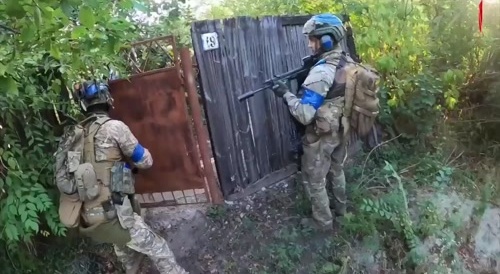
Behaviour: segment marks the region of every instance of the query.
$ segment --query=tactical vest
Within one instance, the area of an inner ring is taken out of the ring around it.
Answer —
[[[346,76],[344,68],[347,62],[347,58],[349,58],[345,53],[343,51],[338,62],[336,65],[336,68],[335,79],[332,85],[325,98],[326,99],[332,99],[345,96],[346,84]],[[333,64],[335,65],[335,63],[331,61],[327,60],[326,59],[326,63]]]
[[[111,169],[116,161],[120,161],[122,157],[119,148],[110,148],[106,150],[107,156],[105,161],[96,162],[95,153],[95,136],[102,125],[111,119],[106,116],[102,116],[85,126],[83,160],[83,165],[87,170],[93,168],[95,175],[95,182],[97,183],[86,186],[83,180],[77,180],[77,185],[79,189],[79,193],[87,193],[86,197],[79,197],[83,202],[83,208],[82,217],[86,225],[93,225],[117,217],[110,204],[108,208],[104,208],[107,203],[111,198],[110,181],[111,183]]]
[[[101,126],[112,119],[106,116],[99,116],[96,120],[91,122],[85,126],[84,134],[83,163],[79,165],[79,170],[75,173],[75,177],[80,198],[83,202],[83,206],[81,216],[84,222],[79,228],[80,233],[91,238],[98,243],[103,243],[124,244],[130,241],[130,236],[128,231],[121,226],[118,220],[114,204],[119,203],[123,196],[128,195],[133,205],[134,211],[140,215],[140,209],[139,204],[133,195],[135,193],[133,175],[131,170],[126,168],[122,153],[118,147],[111,147],[106,149],[106,160],[102,161],[97,161],[95,151],[95,137]]]
[[[336,67],[336,71],[334,81],[332,85],[327,93],[325,97],[326,100],[329,100],[345,96],[346,82],[344,67],[350,58],[345,52],[341,52],[340,58],[338,60],[331,58],[328,56],[322,59],[315,64],[315,66],[319,65],[324,64],[334,65]],[[303,96],[300,92],[297,96]]]
[[[337,54],[332,54],[327,56],[326,56],[318,62],[315,66],[322,65],[332,65],[336,67],[334,82],[330,87],[321,106],[316,111],[313,123],[306,128],[306,132],[314,133],[317,135],[322,135],[335,133],[339,131],[341,126],[339,122],[342,115],[342,110],[344,105],[345,83],[345,77],[342,79],[342,73],[339,73],[339,69],[343,64],[342,59],[342,55],[338,56]]]
[[[122,204],[124,197],[128,196],[132,204],[133,211],[140,215],[140,206],[134,195],[135,191],[132,171],[123,160],[124,158],[119,147],[110,147],[105,150],[105,161],[96,161],[96,147],[95,138],[97,133],[105,123],[111,120],[107,115],[94,114],[66,131],[58,147],[55,157],[55,181],[58,188],[61,193],[59,207],[59,216],[62,224],[69,228],[78,228],[81,234],[89,237],[99,243],[109,243],[123,245],[130,241],[129,231],[120,225],[115,207]]]

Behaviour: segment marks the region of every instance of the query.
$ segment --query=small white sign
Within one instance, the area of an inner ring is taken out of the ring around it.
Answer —
[[[201,35],[201,36],[203,43],[203,47],[204,51],[211,50],[219,48],[218,36],[216,32],[212,32],[210,33],[205,33]]]

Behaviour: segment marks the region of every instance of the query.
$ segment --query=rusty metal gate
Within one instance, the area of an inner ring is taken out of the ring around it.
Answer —
[[[182,49],[182,69],[174,39],[170,37],[162,37],[133,44],[133,48],[142,47],[141,56],[137,56],[137,51],[133,51],[129,60],[133,71],[129,78],[110,81],[110,85],[115,107],[111,112],[111,116],[126,123],[142,145],[149,149],[153,158],[153,167],[147,170],[140,170],[136,178],[136,188],[140,201],[145,205],[165,205],[208,202],[220,203],[221,197],[220,192],[210,159],[207,134],[201,122],[202,118],[193,79],[191,57],[188,49]],[[153,44],[158,47],[153,51]]]

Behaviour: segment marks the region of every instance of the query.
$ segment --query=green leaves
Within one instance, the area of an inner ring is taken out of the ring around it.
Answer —
[[[0,246],[16,246],[18,241],[30,242],[32,237],[38,233],[62,236],[66,231],[59,220],[55,199],[52,167],[54,163],[53,153],[56,145],[54,133],[59,129],[57,120],[54,116],[54,110],[69,117],[77,113],[74,106],[65,100],[61,100],[61,95],[68,91],[64,89],[83,72],[89,71],[89,63],[93,66],[96,73],[108,63],[119,69],[123,59],[115,51],[131,40],[135,40],[136,33],[130,31],[132,24],[127,20],[130,12],[119,4],[113,10],[111,1],[62,0],[58,1],[5,0],[0,7],[0,22],[20,32],[16,34],[3,32],[0,38],[2,45],[0,50],[0,118],[2,129],[0,139],[1,174],[0,179]],[[42,224],[50,227],[49,233],[41,230]],[[133,9],[133,1],[118,1],[128,3]]]
[[[319,271],[320,274],[335,273],[339,273],[339,272],[341,268],[340,266],[332,262],[326,262],[321,268]]]
[[[19,239],[19,232],[16,226],[10,223],[7,223],[5,227],[5,233],[7,237],[8,240],[14,241],[18,241]]]
[[[61,58],[61,52],[59,50],[58,46],[54,44],[51,44],[50,48],[50,52],[51,56],[58,60]]]
[[[2,63],[0,63],[0,77],[3,77],[4,76],[7,69],[7,67]]]
[[[41,28],[40,27],[42,23],[42,12],[39,6],[36,6],[35,8],[34,17],[34,21],[37,28]]]
[[[35,220],[37,219],[29,219],[27,220],[26,220],[25,224],[25,228],[29,229],[35,232],[38,232],[39,231],[39,227]]]
[[[21,2],[17,0],[6,0],[5,2],[4,0],[5,6],[5,10],[8,16],[9,16],[17,18],[22,18],[25,14],[26,13],[25,10],[24,10]]]
[[[81,26],[76,26],[72,32],[71,34],[71,38],[74,39],[78,39],[84,37],[87,33],[87,31],[85,27]]]
[[[31,26],[27,26],[29,27],[25,27],[22,29],[20,37],[22,42],[26,43],[30,41],[35,39],[36,37],[35,38],[36,31],[35,33],[35,28]]]
[[[1,91],[11,95],[17,95],[18,93],[18,84],[12,77],[4,76],[0,76],[0,89]]]
[[[15,205],[11,204],[8,206],[8,210],[11,215],[14,216],[18,215],[17,207]]]
[[[94,13],[91,8],[86,6],[82,6],[80,10],[79,16],[79,20],[82,25],[90,29],[93,29],[96,22],[95,20]]]
[[[15,169],[16,167],[16,162],[15,158],[12,157],[7,160],[8,166],[11,169]]]

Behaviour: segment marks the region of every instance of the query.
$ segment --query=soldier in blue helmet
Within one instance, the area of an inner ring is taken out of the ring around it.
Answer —
[[[55,181],[60,193],[59,216],[62,224],[69,228],[76,228],[82,236],[88,237],[98,243],[112,244],[118,259],[123,264],[126,274],[138,273],[142,259],[147,256],[152,260],[161,274],[188,274],[177,262],[166,240],[151,229],[140,215],[140,210],[136,203],[135,190],[134,168],[147,169],[153,165],[153,159],[148,149],[142,146],[126,124],[121,121],[109,117],[109,112],[113,106],[113,101],[108,84],[94,81],[87,81],[75,86],[74,97],[86,117],[76,125],[67,128],[56,152]]]
[[[301,87],[302,96],[298,98],[295,94],[291,93],[284,82],[277,81],[273,90],[277,96],[284,98],[293,117],[307,127],[303,138],[302,173],[304,186],[312,205],[312,219],[304,219],[302,223],[307,223],[323,230],[333,230],[333,217],[326,189],[327,179],[333,184],[334,194],[334,199],[333,203],[336,215],[344,215],[346,210],[345,179],[343,168],[343,163],[346,156],[346,149],[341,131],[341,119],[344,105],[345,85],[345,77],[340,70],[336,73],[341,62],[350,57],[343,55],[340,42],[345,37],[345,29],[341,21],[337,16],[330,14],[322,14],[314,16],[306,22],[303,28],[303,32],[309,39],[309,47],[316,55],[320,57],[320,61],[313,66]],[[329,172],[333,176],[327,176]]]

